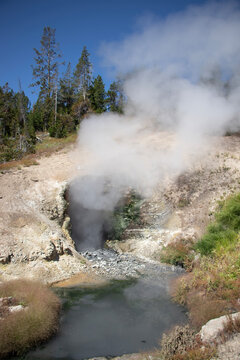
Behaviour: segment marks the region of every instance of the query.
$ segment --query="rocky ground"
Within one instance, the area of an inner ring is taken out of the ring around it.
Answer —
[[[106,278],[113,279],[125,279],[129,277],[137,278],[141,276],[145,276],[157,278],[157,277],[170,272],[177,273],[183,272],[183,268],[161,264],[159,262],[148,259],[135,256],[131,254],[120,254],[112,250],[101,249],[94,251],[87,251],[81,254],[85,258],[88,260],[88,265],[100,275]]]

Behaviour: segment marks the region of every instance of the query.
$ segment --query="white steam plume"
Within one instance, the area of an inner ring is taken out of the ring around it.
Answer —
[[[79,227],[83,229],[85,223],[89,224],[86,239],[99,247],[101,224],[116,205],[125,190],[131,187],[144,196],[150,195],[156,184],[167,176],[175,175],[184,170],[192,154],[202,151],[211,135],[222,135],[227,129],[234,130],[240,129],[240,10],[238,4],[234,3],[213,3],[198,7],[191,7],[184,11],[147,25],[142,24],[140,30],[119,43],[102,45],[102,51],[106,64],[125,77],[124,86],[127,102],[123,117],[110,113],[85,119],[81,124],[79,135],[79,146],[87,150],[91,159],[87,167],[88,177],[78,180],[73,187],[72,195],[83,208],[97,211],[101,216],[101,220],[98,224],[98,236],[90,230],[89,222],[79,214]],[[96,223],[96,211],[93,219]]]

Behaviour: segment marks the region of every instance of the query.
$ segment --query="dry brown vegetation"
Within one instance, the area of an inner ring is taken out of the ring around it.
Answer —
[[[59,138],[45,137],[42,142],[37,144],[36,147],[36,155],[39,156],[49,156],[53,153],[61,150],[67,146],[72,144],[76,142],[77,137],[77,133],[74,133],[64,138]]]
[[[176,301],[187,306],[189,310],[190,318],[195,327],[199,328],[211,319],[236,311],[239,311],[240,307],[238,300],[239,296],[240,279],[239,276],[239,265],[240,243],[235,248],[235,250],[229,251],[223,248],[220,252],[216,253],[213,257],[203,257],[196,263],[191,273],[184,275],[173,284],[173,295]]]
[[[0,321],[0,358],[6,357],[12,354],[18,355],[23,353],[27,350],[46,340],[56,332],[58,328],[59,319],[60,303],[55,294],[45,286],[38,282],[34,282],[29,280],[12,280],[14,281],[5,282],[0,285],[0,297],[12,297],[15,301],[16,304],[20,304],[24,306],[23,310],[13,313],[6,314]]]
[[[224,324],[224,327],[220,335],[221,335],[222,341],[224,342],[228,340],[233,334],[240,333],[240,316],[233,318],[230,314],[227,318],[227,320]]]
[[[171,330],[167,333],[163,335],[160,343],[161,347],[161,350],[156,349],[152,354],[151,352],[151,357],[153,360],[157,359],[166,360],[210,360],[216,354],[216,350],[215,346],[204,346],[197,335],[195,330],[188,325],[183,326],[176,326]]]
[[[14,160],[4,163],[0,164],[0,171],[6,171],[12,168],[18,167],[16,168],[27,167],[33,165],[37,165],[39,164],[36,159],[36,155],[34,154],[28,154],[23,158],[19,160]]]

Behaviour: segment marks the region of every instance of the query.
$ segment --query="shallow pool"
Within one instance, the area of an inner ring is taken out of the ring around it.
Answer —
[[[41,359],[50,360],[58,359],[63,360],[78,360],[86,358],[101,356],[113,356],[150,349],[157,345],[162,333],[178,323],[186,322],[185,309],[172,302],[168,293],[169,279],[175,274],[170,274],[157,280],[145,278],[136,280],[118,281],[112,281],[109,285],[96,288],[85,288],[77,287],[55,289],[63,303],[63,314],[61,320],[61,328],[59,333],[43,347],[29,353],[26,359],[31,360]]]

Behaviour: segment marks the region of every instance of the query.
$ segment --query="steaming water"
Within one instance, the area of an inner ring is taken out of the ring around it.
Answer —
[[[162,333],[177,323],[182,323],[186,321],[185,310],[170,301],[167,289],[167,285],[171,277],[177,275],[164,273],[158,280],[146,279],[122,281],[113,281],[109,285],[98,288],[84,288],[78,287],[57,289],[57,293],[62,298],[64,311],[61,322],[61,329],[58,335],[42,348],[29,354],[26,360],[51,360],[57,359],[66,360],[78,360],[86,358],[101,356],[114,356],[150,349],[157,345]]]

